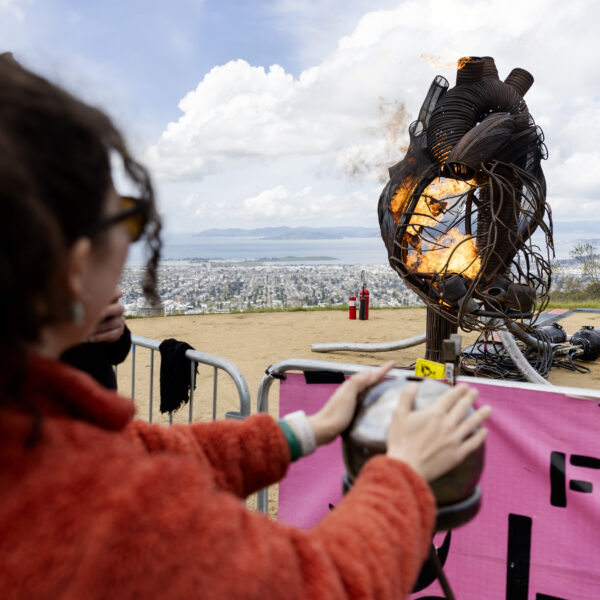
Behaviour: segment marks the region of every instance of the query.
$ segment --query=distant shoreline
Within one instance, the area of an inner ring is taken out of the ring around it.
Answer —
[[[204,258],[206,257],[189,257],[170,259],[164,262],[173,263],[214,263],[223,264],[221,263],[240,265],[249,264],[253,265],[265,263],[296,262],[306,261],[306,262],[329,261],[339,261],[339,258],[330,256],[287,256],[283,257],[266,257],[239,259],[216,257]]]
[[[350,238],[381,237],[380,230],[372,227],[361,227],[355,226],[341,227],[283,227],[268,227],[249,229],[234,228],[224,229],[209,229],[193,233],[193,237],[208,238],[252,238],[267,241],[306,240],[336,240]]]

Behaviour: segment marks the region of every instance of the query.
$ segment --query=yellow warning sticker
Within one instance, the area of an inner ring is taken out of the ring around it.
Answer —
[[[417,376],[438,379],[445,379],[445,365],[441,363],[436,362],[423,359],[417,359],[415,370],[415,375]]]

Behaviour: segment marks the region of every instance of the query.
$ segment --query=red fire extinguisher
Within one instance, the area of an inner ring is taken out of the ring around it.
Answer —
[[[348,300],[349,312],[349,319],[352,320],[356,320],[356,297],[354,296],[350,296]]]
[[[366,287],[365,271],[363,271],[361,275],[362,283],[362,287],[359,294],[359,320],[368,320],[369,304],[369,291]]]

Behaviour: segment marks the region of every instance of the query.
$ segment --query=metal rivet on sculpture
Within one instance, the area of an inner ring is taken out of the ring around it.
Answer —
[[[533,82],[533,77],[523,69],[515,69],[501,82],[492,57],[467,57],[459,60],[455,87],[450,89],[447,80],[439,76],[433,81],[416,121],[409,126],[410,144],[404,159],[389,170],[390,180],[381,194],[378,209],[381,230],[391,265],[428,306],[427,357],[440,360],[441,342],[459,327],[467,331],[492,329],[503,323],[526,330],[530,321],[546,307],[550,282],[550,254],[553,250],[550,211],[546,201],[546,185],[540,162],[547,157],[542,132],[534,123],[523,97]],[[540,230],[542,242],[536,246],[531,237],[536,228]]]

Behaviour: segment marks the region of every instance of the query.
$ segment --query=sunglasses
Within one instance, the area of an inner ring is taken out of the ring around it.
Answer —
[[[97,232],[119,223],[123,222],[128,232],[131,243],[138,241],[143,234],[149,218],[148,209],[148,202],[131,196],[121,196],[121,211],[109,217],[101,222],[97,228]]]

